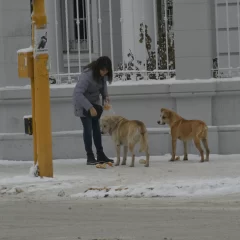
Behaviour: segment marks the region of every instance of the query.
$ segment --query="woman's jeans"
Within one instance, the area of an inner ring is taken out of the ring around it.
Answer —
[[[83,126],[83,137],[85,148],[87,155],[88,156],[93,154],[92,147],[92,137],[93,137],[95,148],[96,146],[97,153],[99,153],[103,152],[102,141],[101,131],[100,128],[99,119],[97,118],[85,117],[81,117],[81,119]]]

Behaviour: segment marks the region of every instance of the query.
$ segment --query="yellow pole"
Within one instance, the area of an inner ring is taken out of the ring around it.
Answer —
[[[35,27],[34,31],[35,33],[34,56],[34,66],[35,96],[36,98],[35,107],[37,138],[37,158],[39,169],[39,173],[41,177],[53,177],[52,149],[51,117],[50,106],[50,90],[49,83],[48,62],[49,54],[48,56],[47,43],[47,19],[45,11],[45,0],[33,0],[33,14],[32,19],[34,23]]]
[[[32,119],[33,137],[33,147],[34,161],[34,165],[38,164],[37,163],[37,140],[36,123],[35,106],[35,87],[34,76],[32,76],[31,79],[31,88],[32,106]],[[32,24],[32,44],[33,48],[35,44],[34,37],[34,29],[35,27],[33,22]]]

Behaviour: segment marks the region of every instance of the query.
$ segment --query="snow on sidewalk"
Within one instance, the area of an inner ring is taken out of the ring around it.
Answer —
[[[189,161],[168,162],[170,155],[151,157],[150,167],[146,168],[138,162],[140,158],[136,158],[136,163],[134,169],[127,166],[114,167],[105,169],[98,169],[94,166],[86,166],[85,159],[75,160],[54,160],[54,179],[44,178],[42,179],[30,176],[28,173],[32,163],[23,161],[0,161],[0,199],[18,198],[19,199],[40,199],[51,200],[61,198],[88,198],[117,197],[176,197],[180,196],[184,197],[205,196],[220,194],[240,193],[240,155],[211,155],[210,162],[199,163],[199,156],[193,155],[189,155]],[[127,162],[130,163],[130,157]]]

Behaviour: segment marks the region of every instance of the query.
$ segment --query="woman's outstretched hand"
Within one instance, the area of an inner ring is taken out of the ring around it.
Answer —
[[[110,103],[110,99],[109,96],[106,96],[105,101],[105,103],[109,104]]]
[[[90,108],[90,113],[92,117],[93,117],[97,116],[97,112],[95,108],[93,107]]]

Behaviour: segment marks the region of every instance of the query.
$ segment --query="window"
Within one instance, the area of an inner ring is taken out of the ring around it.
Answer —
[[[86,8],[87,8],[86,4],[86,0],[74,0],[73,6],[74,30],[74,34],[73,39],[70,40],[70,50],[73,51],[78,51],[78,25],[79,23],[79,28],[80,46],[81,50],[88,50],[88,41],[87,22],[87,17]],[[79,14],[79,20],[77,17]],[[77,3],[78,1],[78,5]]]
[[[173,25],[173,0],[166,0],[167,6],[167,19],[169,28],[171,29]],[[161,6],[160,5],[158,11],[159,11],[161,15],[160,16],[161,21],[163,21],[165,17],[165,0],[160,0]]]
[[[79,24],[80,40],[86,40],[87,38],[87,26],[86,9],[86,5],[85,0],[77,0],[78,2],[78,10],[77,8],[77,4],[75,0],[74,3],[74,25],[75,39],[78,40],[78,29],[77,24],[78,20],[77,18],[77,14],[79,14]]]
[[[168,2],[167,13],[168,20],[168,24],[171,28],[173,25],[173,6],[172,2]]]

